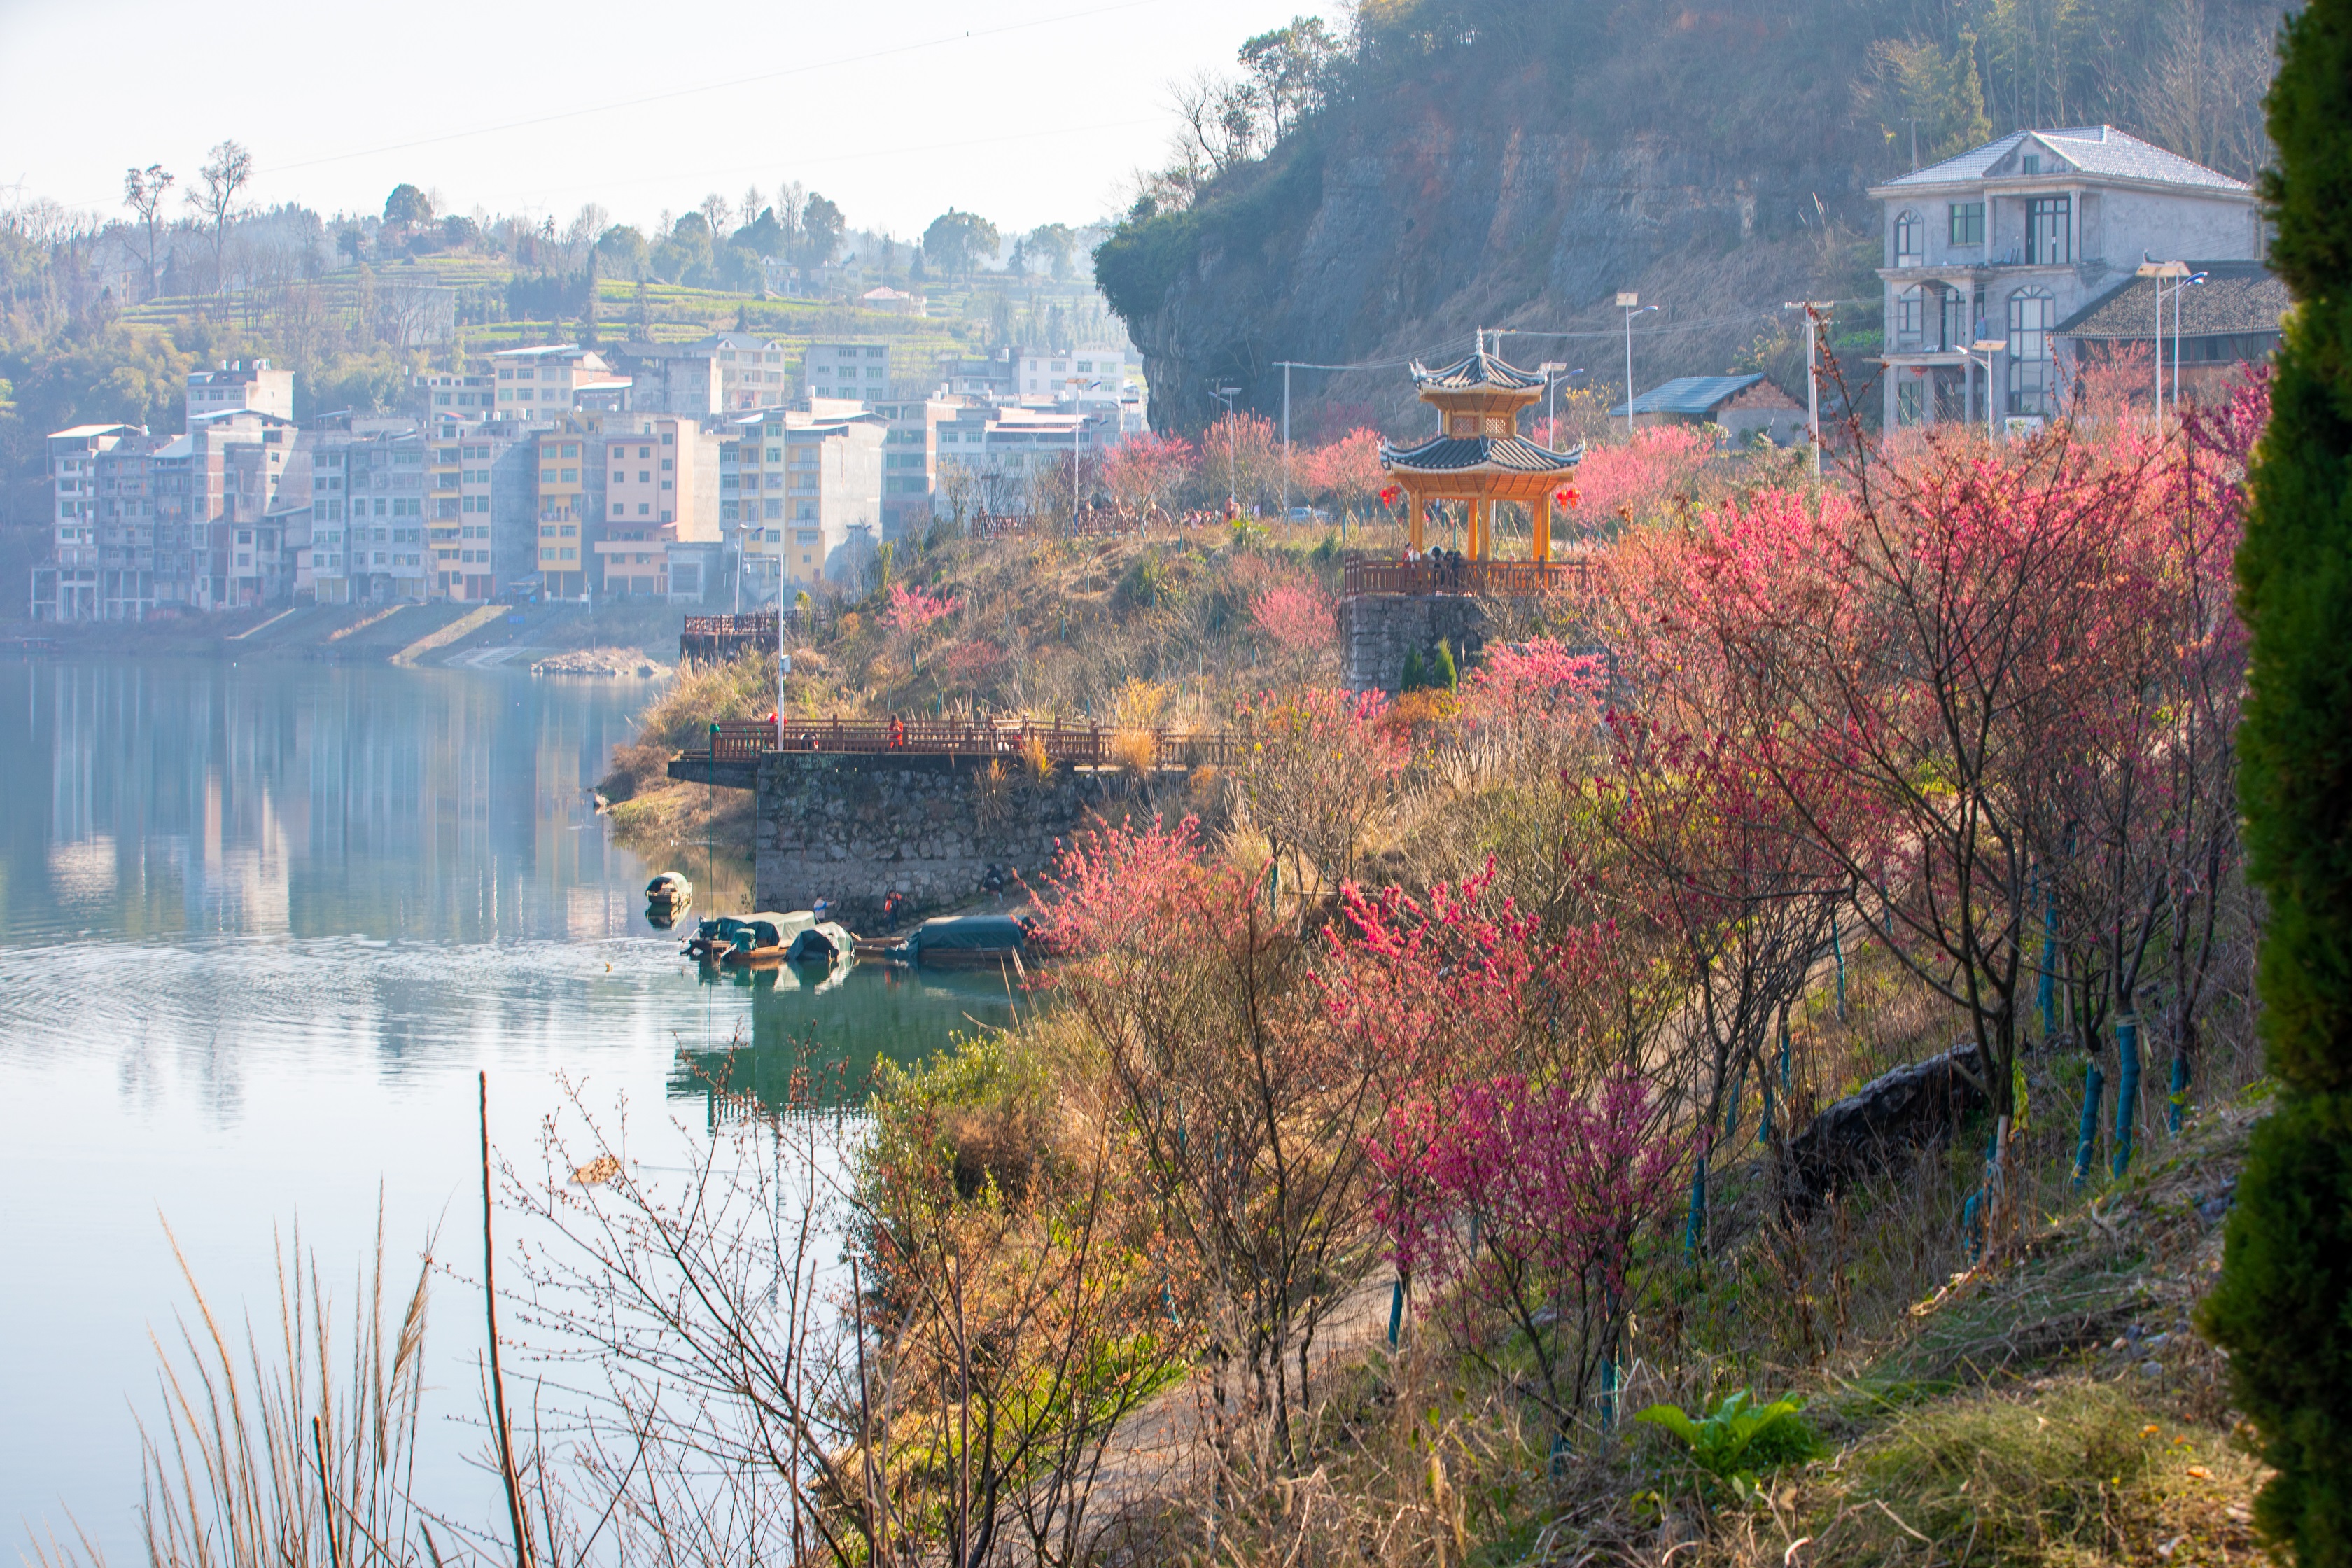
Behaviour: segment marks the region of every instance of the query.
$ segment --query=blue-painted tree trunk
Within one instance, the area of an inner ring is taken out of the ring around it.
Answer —
[[[2181,1131],[2184,1112],[2190,1079],[2190,1069],[2187,1057],[2180,1045],[2177,1042],[2171,1062],[2168,1120],[2168,1131],[2177,1137]]]
[[[1685,1241],[1686,1258],[1695,1264],[1703,1255],[1706,1219],[1706,1200],[1708,1160],[1704,1152],[1696,1159],[1690,1190]]]
[[[2131,1160],[2141,1072],[2137,1019],[2131,1015],[2123,1015],[2116,1019],[2116,1035],[2119,1066],[2115,1124],[2114,1175],[2120,1177],[2126,1173]]]
[[[1847,1018],[1847,992],[1846,971],[1838,917],[1832,912],[1831,923],[1831,940],[1835,970],[1836,1010],[1841,1023]]]
[[[1406,1294],[1404,1279],[1400,1274],[1394,1284],[1387,1332],[1387,1342],[1392,1350],[1399,1344]]]
[[[2095,1145],[2105,1086],[2104,1074],[2094,1058],[2086,1063],[2083,1108],[2080,1121],[2077,1151],[2073,1183],[2078,1188],[2086,1181],[2095,1156]]]
[[[2057,916],[2054,889],[2050,897],[2045,916],[2044,933],[2037,987],[2037,1000],[2041,1019],[2043,1042],[2046,1046],[2054,1034],[2056,1026],[2056,992],[2054,977],[2056,956],[2054,928]]]

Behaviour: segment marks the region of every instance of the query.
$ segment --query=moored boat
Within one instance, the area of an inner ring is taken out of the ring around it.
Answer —
[[[784,913],[768,911],[744,916],[709,917],[699,921],[694,936],[688,940],[684,952],[704,963],[738,967],[764,967],[783,962],[795,938],[818,921],[814,911],[802,910]]]
[[[1008,963],[1018,970],[1028,954],[1028,930],[1023,921],[1009,915],[989,914],[940,918],[926,921],[900,942],[877,949],[861,942],[859,951],[922,965],[945,968],[993,968]]]

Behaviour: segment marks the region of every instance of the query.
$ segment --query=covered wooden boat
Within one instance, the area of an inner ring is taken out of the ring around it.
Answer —
[[[922,923],[889,955],[926,966],[994,968],[1008,963],[1019,968],[1028,951],[1028,932],[1022,921],[1007,915],[987,914],[932,919]]]
[[[786,961],[795,964],[824,963],[830,964],[856,956],[859,942],[847,929],[834,921],[820,921],[798,932],[786,953]]]
[[[646,897],[649,904],[681,905],[690,900],[694,890],[691,882],[681,874],[666,871],[654,876],[646,886]]]
[[[698,923],[695,935],[687,942],[686,952],[704,963],[738,967],[769,966],[783,962],[796,937],[818,922],[814,911],[803,910],[785,913],[768,911],[750,915],[706,918]]]

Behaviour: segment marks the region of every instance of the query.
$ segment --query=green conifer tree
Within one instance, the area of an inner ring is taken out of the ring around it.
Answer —
[[[1435,688],[1451,692],[1457,689],[1459,676],[1455,659],[1447,639],[1441,639],[1438,645],[1430,683]]]
[[[2266,104],[2278,163],[2263,180],[2265,206],[2277,232],[2271,260],[2296,299],[2276,361],[2271,420],[2252,468],[2249,528],[2238,559],[2242,605],[2252,634],[2250,694],[2239,743],[2250,874],[2268,897],[2260,958],[2262,1030],[2278,1091],[2273,1111],[2256,1128],[2227,1237],[2224,1277],[2203,1313],[2204,1327],[2229,1352],[2238,1401],[2261,1433],[2264,1457],[2278,1471],[2258,1500],[2258,1523],[2305,1568],[2352,1564],[2352,0],[2315,0],[2283,29],[2282,67]]]
[[[1427,684],[1426,668],[1420,650],[1416,647],[1410,651],[1402,669],[1400,683],[1401,693],[1420,689]]]

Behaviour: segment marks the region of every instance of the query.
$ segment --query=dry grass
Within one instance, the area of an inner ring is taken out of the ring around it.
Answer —
[[[155,1568],[419,1568],[440,1560],[442,1549],[427,1539],[427,1515],[408,1495],[422,1395],[430,1244],[404,1302],[389,1300],[381,1216],[372,1268],[358,1279],[349,1303],[334,1301],[299,1236],[278,1253],[278,1321],[268,1331],[247,1322],[242,1336],[217,1316],[173,1239],[194,1316],[178,1320],[177,1344],[155,1342],[164,1414],[159,1428],[142,1424],[142,1546]],[[44,1568],[103,1568],[103,1554],[85,1537],[68,1546],[52,1538],[33,1543],[33,1560]]]

